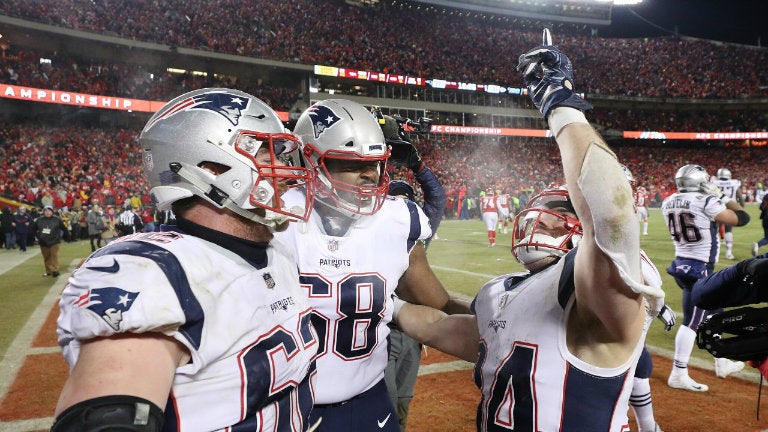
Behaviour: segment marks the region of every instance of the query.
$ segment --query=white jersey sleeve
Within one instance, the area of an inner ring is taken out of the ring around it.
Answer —
[[[641,268],[645,284],[656,287],[661,287],[663,282],[661,275],[658,269],[645,252],[641,250]],[[647,303],[648,315],[655,317],[660,312],[665,302],[665,297],[654,297],[646,296],[645,300]]]
[[[358,218],[343,236],[326,235],[319,213],[313,212],[309,222],[296,224],[283,233],[276,233],[276,237],[285,237],[296,245],[303,290],[314,310],[312,321],[321,341],[317,361],[317,385],[315,389],[316,404],[329,404],[345,401],[369,389],[383,378],[388,358],[387,341],[393,306],[391,296],[409,264],[409,253],[417,242],[431,236],[428,220],[421,209],[411,201],[390,197],[376,214]],[[286,194],[282,198],[289,203],[292,198]]]
[[[201,239],[176,232],[160,232],[133,235],[111,243],[93,254],[74,272],[62,294],[58,323],[59,343],[69,364],[75,365],[82,341],[126,333],[161,333],[177,340],[188,349],[192,361],[177,369],[166,409],[167,422],[171,421],[173,430],[218,430],[239,424],[259,425],[265,430],[290,430],[290,424],[303,424],[312,406],[311,373],[318,343],[310,324],[310,308],[299,287],[296,265],[287,250],[267,246],[265,263],[254,263],[226,249]]]

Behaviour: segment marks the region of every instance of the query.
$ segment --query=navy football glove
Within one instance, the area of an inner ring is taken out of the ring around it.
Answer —
[[[410,169],[414,174],[420,171],[423,165],[422,160],[418,151],[412,143],[404,140],[393,140],[386,143],[391,146],[391,154],[389,160],[393,165],[400,166],[404,166]]]
[[[527,88],[529,97],[546,119],[549,112],[554,106],[567,106],[583,111],[591,109],[591,105],[578,95],[574,93],[573,82],[573,69],[572,64],[568,57],[557,49],[552,43],[549,31],[545,28],[543,45],[537,47],[520,56],[517,68],[523,75],[523,80]]]

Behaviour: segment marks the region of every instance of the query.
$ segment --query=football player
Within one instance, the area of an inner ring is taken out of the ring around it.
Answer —
[[[728,199],[736,201],[743,206],[744,201],[740,194],[741,180],[733,179],[731,171],[727,168],[719,168],[715,176],[712,177],[711,182],[715,184]],[[733,225],[724,224],[718,222],[718,229],[721,234],[721,238],[724,240],[726,247],[725,255],[726,259],[732,260],[736,258],[733,254]]]
[[[317,360],[317,384],[314,388],[316,404],[312,411],[311,420],[321,420],[318,431],[370,431],[400,432],[400,427],[383,378],[388,360],[387,340],[393,307],[392,293],[396,292],[413,303],[425,304],[450,312],[467,312],[466,302],[451,299],[429,266],[422,241],[432,235],[428,220],[421,208],[411,201],[388,196],[389,177],[385,168],[390,152],[379,124],[371,112],[356,102],[340,99],[328,99],[314,104],[302,113],[293,129],[303,142],[303,152],[316,173],[316,200],[309,221],[300,223],[279,234],[296,246],[302,285],[314,311],[312,321],[321,340]],[[305,203],[308,191],[293,189],[283,196],[288,208]]]
[[[403,121],[387,115],[383,115],[379,109],[373,111],[384,134],[385,142],[393,148],[389,161],[394,166],[401,166],[409,169],[418,183],[423,193],[423,204],[422,209],[428,218],[433,235],[424,241],[424,246],[427,250],[431,240],[436,237],[436,232],[442,220],[447,201],[446,192],[436,175],[422,160],[413,142],[413,137],[406,132],[402,126]],[[395,407],[401,431],[405,432],[410,404],[414,395],[414,388],[418,373],[421,356],[422,345],[398,329],[394,324],[390,321],[389,352],[388,364],[385,373],[385,380],[390,397]],[[396,196],[416,202],[414,189],[407,181],[394,180],[389,183],[389,195]]]
[[[294,252],[289,245],[272,241],[273,233],[285,229],[290,220],[306,220],[312,199],[286,210],[278,196],[292,186],[311,187],[310,170],[289,164],[298,160],[299,138],[286,132],[277,114],[256,97],[236,90],[215,88],[192,91],[173,99],[152,116],[138,138],[153,202],[160,211],[174,210],[176,226],[163,225],[162,231],[125,236],[96,251],[74,272],[62,294],[58,324],[59,343],[72,370],[58,401],[52,432],[124,430],[139,431],[180,430],[188,431],[243,430],[295,431],[309,429],[308,416],[313,403],[311,380],[318,341],[310,322],[310,307],[300,287]]]
[[[637,182],[629,169],[624,166],[625,174],[630,183],[631,187],[632,187],[634,200],[637,211],[638,218],[642,226],[642,235],[648,235],[648,191],[642,186],[637,186]]]
[[[501,189],[497,188],[495,192],[497,197],[498,219],[497,232],[500,228],[504,234],[508,234],[508,225],[510,218],[510,195],[503,193]]]
[[[522,55],[517,69],[522,71],[530,98],[547,120],[558,145],[568,188],[547,189],[532,199],[514,221],[512,255],[529,271],[497,277],[481,288],[472,305],[476,315],[447,315],[433,309],[396,302],[398,324],[416,339],[475,363],[475,380],[483,395],[477,413],[477,430],[624,430],[628,422],[628,403],[632,386],[628,385],[644,345],[645,334],[655,311],[645,309],[664,297],[661,288],[643,282],[638,226],[630,187],[614,154],[586,119],[583,111],[592,107],[573,91],[572,62],[552,44],[547,30],[543,44]]]
[[[650,383],[650,378],[653,367],[652,357],[648,350],[644,347],[637,364],[633,381],[633,385],[629,401],[637,423],[639,432],[663,432],[655,421]],[[652,286],[662,286],[662,280],[658,270],[645,252],[641,251],[643,278],[646,283]],[[655,310],[659,310],[658,318],[664,323],[666,331],[671,331],[676,322],[676,315],[662,302],[660,305],[646,306]],[[622,164],[622,169],[632,189],[636,207],[639,213],[641,207],[638,204],[636,182],[632,173],[627,166]]]
[[[765,288],[768,277],[768,254],[763,254],[742,261],[698,280],[692,289],[691,300],[699,307],[709,310],[768,302],[768,292]],[[706,342],[707,337],[720,338],[719,342],[730,345],[731,355],[749,360],[749,364],[758,369],[765,379],[768,379],[768,359],[765,352],[766,347],[764,313],[762,308],[746,308],[744,309],[731,309],[725,314],[736,314],[729,317],[723,317],[721,322],[728,321],[733,324],[742,326],[742,329],[732,332],[731,337],[721,338],[722,334],[711,333],[699,328],[699,345],[710,350]],[[709,315],[708,320],[716,319],[718,315]]]
[[[483,221],[486,227],[488,240],[488,247],[495,247],[496,232],[496,228],[499,218],[498,213],[497,200],[492,187],[488,187],[480,200],[480,207]]]
[[[687,367],[696,337],[696,330],[702,319],[711,312],[698,308],[691,300],[691,289],[697,280],[708,275],[714,268],[719,250],[716,223],[739,226],[747,225],[750,218],[741,205],[728,197],[715,185],[709,181],[710,177],[701,165],[689,164],[679,168],[674,177],[677,191],[664,200],[661,208],[675,248],[675,258],[667,269],[682,290],[683,321],[676,334],[674,364],[667,383],[671,387],[697,392],[704,392],[708,390],[708,386],[695,381],[689,376]],[[715,358],[715,372],[718,377],[723,378],[742,369],[745,364],[725,359]]]

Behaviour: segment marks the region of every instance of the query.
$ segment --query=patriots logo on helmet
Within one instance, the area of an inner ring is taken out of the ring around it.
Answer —
[[[332,111],[328,106],[316,105],[308,109],[309,116],[312,121],[314,137],[317,138],[326,130],[341,120],[341,118]]]
[[[92,289],[78,298],[74,305],[81,308],[86,308],[94,312],[107,322],[114,330],[118,331],[123,318],[123,313],[128,311],[132,306],[139,293],[126,291],[120,288],[114,287],[99,288]]]
[[[196,109],[201,110],[208,110],[221,115],[229,121],[233,126],[237,126],[243,111],[247,110],[251,102],[251,98],[237,94],[226,92],[211,92],[197,95],[186,98],[180,101],[153,120],[145,129],[149,129],[153,125],[162,119],[166,119],[180,112]]]

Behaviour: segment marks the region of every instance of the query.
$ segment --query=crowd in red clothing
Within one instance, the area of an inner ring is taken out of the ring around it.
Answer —
[[[133,196],[138,196],[143,204],[150,204],[148,188],[143,178],[139,152],[134,139],[139,130],[90,128],[78,126],[47,126],[36,124],[0,124],[0,195],[42,207],[43,203],[52,202],[55,207],[77,208],[96,199],[100,204],[121,206]],[[417,146],[426,164],[433,169],[451,196],[456,196],[463,187],[468,196],[476,196],[487,187],[499,187],[506,193],[516,195],[523,191],[534,191],[553,183],[562,184],[561,164],[556,147],[551,140],[528,141],[524,140],[470,139],[454,135],[432,135],[417,141]],[[728,167],[754,197],[754,189],[768,184],[768,176],[763,163],[768,159],[768,147],[735,148],[687,147],[665,147],[647,144],[614,146],[617,155],[632,171],[639,184],[662,197],[674,192],[673,175],[680,166],[690,163],[702,164],[712,175],[721,167]],[[400,170],[393,176],[409,178],[408,170]]]
[[[226,87],[234,85],[225,77],[215,76],[210,79],[188,74],[176,74],[158,70],[152,71],[141,66],[118,63],[113,64],[59,54],[10,49],[0,59],[0,83],[4,83],[30,87],[141,99],[168,100],[187,91],[204,87]],[[766,129],[762,112],[749,110],[686,111],[632,110],[610,110],[598,109],[590,118],[604,130],[723,132],[741,131],[746,132],[762,131]],[[289,110],[299,97],[296,89],[269,86],[238,80],[236,87],[259,97],[277,110]],[[40,62],[40,58],[51,56],[51,64]],[[443,123],[450,124],[449,119],[443,119]]]
[[[356,7],[339,0],[284,0],[261,2],[190,0],[184,1],[128,0],[96,2],[61,0],[54,2],[32,2],[25,0],[7,0],[0,4],[0,14],[73,29],[174,46],[211,50],[216,52],[307,64],[321,64],[467,82],[492,83],[522,87],[521,79],[513,67],[519,54],[540,42],[542,22],[474,13],[445,12],[431,7],[409,8],[408,4],[381,2],[375,7]],[[552,24],[557,43],[576,65],[577,86],[587,93],[668,98],[730,98],[761,97],[768,96],[768,49],[670,37],[626,39],[608,39],[594,36],[586,25]],[[430,31],[424,31],[426,21]]]
[[[299,97],[299,93],[296,89],[263,85],[259,83],[240,79],[235,83],[235,78],[217,75],[205,76],[188,73],[172,73],[157,67],[116,62],[113,63],[78,57],[58,52],[45,52],[12,48],[4,51],[0,59],[0,83],[36,88],[146,100],[166,101],[185,92],[205,87],[236,87],[257,96],[278,110],[288,110]],[[42,57],[51,62],[41,62]]]
[[[468,195],[476,196],[488,187],[499,187],[506,193],[517,195],[524,191],[536,191],[551,184],[563,184],[560,157],[554,142],[524,143],[516,140],[504,143],[496,142],[472,142],[454,137],[433,137],[432,141],[423,140],[418,144],[426,163],[435,171],[450,195],[457,195],[462,186],[466,186]],[[729,168],[733,173],[734,177],[741,180],[750,196],[754,197],[756,189],[768,186],[768,173],[763,162],[768,159],[768,147],[715,149],[703,145],[699,147],[662,147],[657,144],[614,145],[614,150],[621,161],[630,168],[639,185],[645,186],[653,195],[658,191],[660,197],[665,197],[675,191],[673,176],[679,167],[691,163],[701,164],[712,175],[721,167]]]
[[[103,205],[115,205],[121,207],[134,195],[138,195],[142,203],[149,204],[148,189],[144,181],[140,156],[134,140],[138,131],[121,129],[110,130],[75,126],[59,127],[36,124],[0,124],[0,195],[39,207],[49,202],[56,208],[78,208],[96,201]]]
[[[384,1],[376,8],[353,7],[341,1],[283,0],[270,2],[138,0],[81,3],[75,0],[40,2],[9,0],[0,4],[0,14],[80,30],[182,47],[308,64],[323,64],[462,81],[523,86],[514,66],[518,54],[538,43],[542,24],[473,14],[441,13],[432,8],[402,9]],[[592,36],[587,27],[557,24],[553,27],[559,44],[577,66],[577,86],[590,94],[664,98],[754,98],[768,95],[768,53],[766,49],[668,37],[644,39],[608,39]],[[57,206],[78,206],[96,198],[102,203],[118,205],[134,194],[149,202],[133,140],[136,130],[0,124],[0,194],[36,204],[50,194]],[[0,82],[26,86],[141,99],[168,99],[189,90],[206,86],[232,86],[230,78],[171,74],[148,66],[100,61],[64,54],[10,48],[2,49]],[[470,139],[456,136],[434,135],[419,142],[420,151],[453,196],[463,188],[469,196],[493,184],[511,194],[562,181],[556,147],[536,139]],[[660,147],[658,141],[615,146],[640,183],[663,196],[671,192],[673,174],[679,166],[693,162],[702,164],[711,172],[724,165],[752,189],[764,185],[766,175],[760,162],[766,160],[766,148],[717,149],[706,147]],[[639,110],[597,110],[593,118],[603,130],[706,131],[764,131],[761,112],[714,110],[706,112]],[[260,97],[279,110],[288,109],[299,97],[296,90],[237,80],[236,87]],[[430,22],[430,32],[423,32],[423,23]],[[40,63],[40,57],[52,58],[51,63]]]

